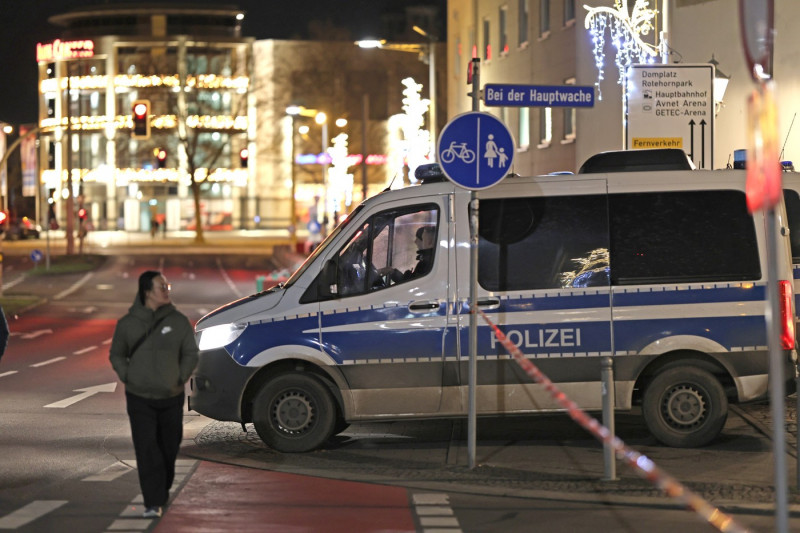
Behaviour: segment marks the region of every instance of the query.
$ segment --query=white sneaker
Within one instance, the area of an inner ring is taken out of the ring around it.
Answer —
[[[156,518],[162,516],[162,507],[147,507],[143,514],[143,518]]]

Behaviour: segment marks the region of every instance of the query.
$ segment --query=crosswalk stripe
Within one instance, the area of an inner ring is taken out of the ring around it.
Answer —
[[[51,512],[68,503],[66,500],[38,500],[32,502],[17,510],[1,518],[0,519],[0,529],[16,529],[25,525]]]
[[[125,474],[135,469],[135,461],[132,461],[134,466],[118,461],[103,469],[100,473],[94,474],[82,479],[82,481],[95,482],[107,482],[112,481]]]

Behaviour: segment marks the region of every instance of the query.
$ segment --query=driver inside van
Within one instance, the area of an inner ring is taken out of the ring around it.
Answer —
[[[432,268],[434,255],[435,235],[436,228],[432,226],[423,226],[418,228],[415,234],[415,244],[417,248],[416,256],[417,264],[411,269],[402,272],[392,267],[386,267],[378,272],[383,276],[387,276],[392,283],[397,283],[423,276],[429,272]]]

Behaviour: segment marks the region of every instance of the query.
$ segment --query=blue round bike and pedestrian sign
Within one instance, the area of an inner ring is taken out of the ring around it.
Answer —
[[[477,190],[488,188],[498,183],[509,173],[515,153],[515,145],[512,135],[504,123],[489,113],[481,112],[469,112],[458,116],[451,120],[442,131],[439,138],[437,152],[439,163],[445,175],[456,184],[466,189]]]

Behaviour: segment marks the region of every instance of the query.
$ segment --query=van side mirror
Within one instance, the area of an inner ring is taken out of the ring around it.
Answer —
[[[335,258],[327,261],[317,276],[305,292],[300,299],[300,303],[308,303],[333,299],[338,296],[337,264]]]

